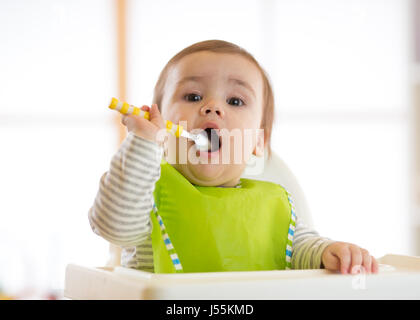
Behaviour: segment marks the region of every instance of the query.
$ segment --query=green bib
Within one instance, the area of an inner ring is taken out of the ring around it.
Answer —
[[[276,183],[246,179],[241,179],[240,187],[205,187],[193,185],[171,165],[163,160],[161,164],[161,176],[157,183],[154,191],[155,207],[151,215],[153,225],[152,234],[152,242],[155,273],[193,272],[240,271],[275,270],[290,268],[291,251],[295,222],[294,208],[287,191]]]

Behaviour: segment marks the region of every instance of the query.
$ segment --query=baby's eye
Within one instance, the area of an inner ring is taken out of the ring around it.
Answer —
[[[244,104],[243,100],[242,100],[238,98],[232,97],[234,98],[229,98],[227,101],[227,103],[235,106],[240,106],[244,105]]]
[[[201,101],[202,99],[202,97],[196,94],[188,94],[184,97],[187,101],[194,102]]]

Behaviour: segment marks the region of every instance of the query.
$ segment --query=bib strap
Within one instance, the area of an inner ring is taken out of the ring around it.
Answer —
[[[293,251],[292,248],[294,235],[296,224],[296,212],[292,198],[286,189],[285,189],[287,194],[288,200],[291,207],[291,221],[289,227],[288,234],[288,238],[286,248],[286,270],[290,270],[291,268],[291,260]]]
[[[157,204],[153,204],[153,211],[159,224],[161,231],[162,238],[165,244],[167,250],[169,254],[176,273],[183,273],[183,269],[181,264],[177,253],[170,239],[163,222],[162,219],[158,213],[158,211],[156,205]]]

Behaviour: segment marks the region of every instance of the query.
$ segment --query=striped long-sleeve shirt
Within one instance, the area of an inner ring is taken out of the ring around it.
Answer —
[[[130,132],[112,159],[109,171],[103,174],[100,180],[100,186],[95,201],[88,214],[90,224],[93,231],[108,241],[122,248],[121,257],[121,265],[127,267],[153,272],[153,257],[151,235],[152,226],[150,216],[154,201],[153,193],[156,183],[160,176],[160,163],[162,158],[163,148],[156,143],[143,139]],[[321,258],[323,250],[334,241],[320,236],[315,230],[308,228],[300,218],[297,211],[296,225],[292,248],[292,269],[316,269],[321,267]]]

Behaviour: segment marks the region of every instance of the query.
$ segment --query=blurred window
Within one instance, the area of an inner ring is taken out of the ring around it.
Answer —
[[[109,244],[91,231],[87,216],[99,186],[100,177],[108,168],[112,155],[116,150],[118,139],[111,113],[105,108],[109,98],[116,94],[114,2],[109,0],[83,1],[13,1],[0,1],[0,40],[2,44],[0,64],[1,75],[0,80],[1,101],[0,108],[0,144],[2,152],[0,159],[0,236],[1,250],[0,287],[14,292],[32,287],[41,290],[63,289],[65,266],[70,262],[93,266],[105,265]],[[5,256],[8,251],[15,254]]]

